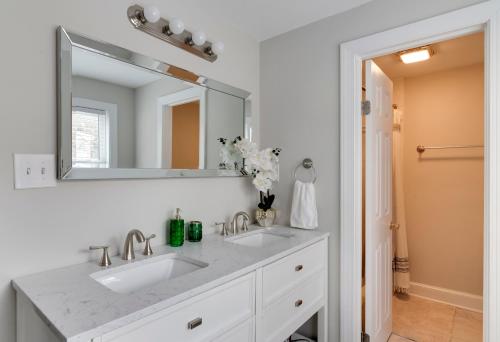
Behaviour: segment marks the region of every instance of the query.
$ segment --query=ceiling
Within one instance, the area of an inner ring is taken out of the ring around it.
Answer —
[[[405,64],[401,62],[398,55],[394,54],[384,56],[374,59],[375,63],[391,78],[412,77],[474,64],[482,63],[484,60],[484,33],[481,32],[433,44],[431,46],[435,53],[429,60],[412,64]]]
[[[270,0],[213,0],[211,1],[201,1],[197,2],[197,7],[207,15],[227,23],[241,31],[248,33],[259,41],[262,41],[294,29],[333,15],[346,11],[373,0]]]
[[[137,88],[161,79],[162,75],[127,63],[76,47],[73,47],[72,51],[73,75],[85,77],[131,88]]]

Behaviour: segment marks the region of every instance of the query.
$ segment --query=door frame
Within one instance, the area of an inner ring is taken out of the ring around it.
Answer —
[[[359,341],[361,334],[362,237],[362,117],[361,109],[362,93],[362,61],[414,47],[454,38],[479,31],[485,31],[485,121],[484,226],[483,340],[489,342],[500,341],[500,270],[500,235],[498,231],[500,218],[500,122],[498,118],[500,91],[498,84],[500,78],[500,0],[492,0],[482,3],[341,44],[340,51],[341,64],[340,97],[341,143],[341,196],[340,211],[341,215],[340,258],[340,342]]]

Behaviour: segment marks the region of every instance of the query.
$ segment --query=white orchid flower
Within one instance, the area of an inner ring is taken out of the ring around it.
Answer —
[[[261,173],[257,174],[253,181],[254,186],[260,191],[265,193],[266,192],[271,189],[272,185],[272,181],[264,176],[263,176],[259,174]]]
[[[265,193],[271,189],[274,181],[275,182],[279,181],[279,159],[275,152],[279,153],[280,149],[275,149],[267,148],[259,151],[256,144],[245,138],[238,138],[234,141],[228,142],[222,146],[221,145],[220,156],[222,161],[227,169],[234,169],[237,162],[241,162],[241,158],[245,159],[246,169],[249,170],[253,170],[254,177],[253,182],[254,186],[260,191]]]
[[[271,156],[272,154],[271,149],[267,149],[260,151],[253,155],[248,158],[249,164],[250,165],[255,169],[260,170],[272,170],[273,168],[273,162]]]
[[[257,145],[249,140],[245,138],[240,139],[242,140],[237,140],[235,144],[234,145],[236,149],[240,154],[242,158],[248,158],[254,155],[258,152]]]
[[[228,144],[226,143],[220,147],[219,153],[220,159],[223,164],[225,164],[226,168],[231,170],[234,169],[234,162],[238,162],[239,156],[237,152],[232,144]]]

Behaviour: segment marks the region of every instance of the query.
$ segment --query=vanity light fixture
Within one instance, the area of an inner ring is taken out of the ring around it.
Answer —
[[[185,29],[185,27],[184,23],[181,19],[177,18],[173,18],[170,22],[167,28],[167,31],[170,31],[170,34],[176,34],[178,35],[183,33]]]
[[[430,58],[434,53],[430,46],[423,46],[425,47],[421,47],[413,49],[403,51],[399,53],[398,54],[401,60],[404,64],[409,64],[424,61],[430,59]]]
[[[219,41],[218,41],[214,43],[213,43],[211,48],[213,52],[214,53],[218,55],[222,54],[224,50],[225,46],[223,42]]]
[[[145,5],[143,12],[144,18],[147,22],[156,23],[160,18],[161,17],[159,9],[157,7],[150,5],[146,6]]]
[[[203,31],[199,30],[193,32],[192,35],[191,39],[194,44],[198,46],[203,46],[201,45],[205,44],[207,38],[205,33]]]
[[[184,22],[178,18],[173,18],[170,20],[163,19],[158,8],[150,5],[143,7],[137,5],[133,5],[128,8],[127,13],[129,20],[134,27],[153,36],[185,50],[213,63],[221,53],[222,54],[224,50],[224,42],[210,43],[207,39],[206,33],[202,30],[198,30],[191,32],[185,29]]]

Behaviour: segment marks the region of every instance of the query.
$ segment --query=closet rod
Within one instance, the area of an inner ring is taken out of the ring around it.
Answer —
[[[418,153],[422,153],[426,151],[426,150],[439,149],[457,149],[476,148],[484,148],[484,146],[482,145],[459,145],[439,146],[428,146],[418,145],[416,149]]]

